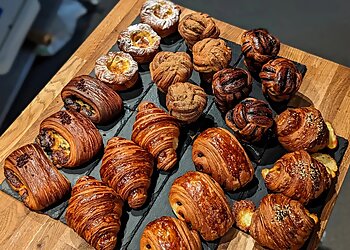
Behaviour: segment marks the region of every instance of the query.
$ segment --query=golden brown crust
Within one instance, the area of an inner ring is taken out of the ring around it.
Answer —
[[[166,105],[169,111],[170,115],[174,116],[179,120],[186,123],[191,123],[196,121],[200,117],[204,110],[207,104],[207,96],[203,88],[188,82],[179,82],[170,86],[168,92],[166,96]]]
[[[227,113],[225,119],[226,123],[234,132],[235,136],[244,141],[249,142],[257,142],[261,140],[268,129],[272,127],[274,122],[273,117],[272,111],[266,102],[253,98],[246,98],[238,104],[231,110]]]
[[[48,207],[62,199],[70,190],[70,183],[52,164],[41,148],[36,144],[28,144],[19,148],[13,152],[5,159],[4,168],[4,174],[8,183],[13,190],[19,193],[24,204],[32,210],[41,210]]]
[[[180,132],[178,121],[174,118],[151,102],[142,102],[138,107],[138,111],[133,128],[131,139],[140,146],[152,154],[157,161],[157,168],[166,171],[170,170],[177,162],[177,155],[176,150],[178,146],[178,139]]]
[[[95,78],[87,75],[83,75],[81,76],[75,77],[65,86],[61,92],[61,96],[64,103],[65,108],[74,111],[78,112],[87,117],[93,122],[97,124],[106,123],[112,120],[118,116],[121,112],[123,108],[123,104],[122,100],[118,94],[102,82]],[[83,102],[82,106],[79,102],[79,100]],[[89,109],[90,106],[93,109]],[[83,104],[88,104],[86,106]]]
[[[187,53],[183,52],[173,52],[164,51],[157,53],[150,65],[150,70],[152,81],[155,82],[159,90],[166,94],[170,85],[179,82],[186,82],[191,76],[193,68],[191,58]]]
[[[204,240],[211,241],[222,237],[231,227],[234,222],[232,212],[223,191],[217,182],[207,174],[199,172],[188,172],[175,180],[170,190],[169,199],[170,204],[174,212],[179,219],[186,222],[193,229],[198,231]]]
[[[68,207],[65,216],[68,226],[72,228],[91,245],[96,249],[111,250],[115,248],[117,241],[117,235],[120,229],[120,218],[122,214],[123,201],[112,188],[107,187],[104,183],[89,176],[82,176],[76,183],[72,190],[72,192]]]
[[[151,249],[156,250],[201,250],[202,248],[201,242],[198,233],[194,230],[188,228],[185,222],[168,216],[164,216],[149,223],[146,227],[141,237],[140,244],[140,250],[147,250]]]
[[[276,126],[276,131],[279,141],[286,150],[290,151],[305,150],[309,152],[316,152],[324,148],[328,145],[329,136],[329,132],[320,111],[313,107],[303,107],[301,108],[287,109],[275,118]]]
[[[147,198],[147,192],[150,185],[152,173],[153,173],[153,159],[152,155],[131,141],[120,137],[113,137],[108,141],[102,161],[100,172],[101,179],[110,187],[114,189],[123,200],[128,202],[129,206],[134,209],[141,207],[145,202]]]
[[[256,208],[253,202],[249,200],[242,200],[234,202],[232,210],[234,219],[237,227],[243,231],[248,233],[251,224],[251,220]]]
[[[228,131],[222,128],[209,128],[200,134],[195,140],[193,144],[192,154],[192,158],[197,170],[208,174],[214,178],[223,188],[229,191],[233,191],[244,186],[251,181],[254,175],[254,168],[245,151],[236,138]]]
[[[243,69],[239,68],[227,68],[221,70],[214,74],[212,83],[212,87],[215,99],[215,103],[221,112],[224,113],[233,108],[240,101],[249,95],[252,89],[252,78],[249,72]]]

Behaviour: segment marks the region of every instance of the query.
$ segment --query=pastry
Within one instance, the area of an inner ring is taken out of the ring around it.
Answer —
[[[207,38],[196,43],[193,47],[193,66],[195,70],[199,72],[202,80],[208,83],[212,82],[213,75],[220,70],[226,68],[229,64],[231,60],[232,56],[231,52],[231,48],[227,46],[225,41],[221,39]]]
[[[227,68],[221,70],[214,74],[212,83],[212,87],[215,99],[215,103],[220,111],[225,114],[229,110],[233,108],[237,103],[249,95],[252,90],[252,78],[249,72],[240,68]]]
[[[185,16],[179,23],[178,30],[180,34],[184,39],[189,49],[192,50],[193,45],[197,42],[206,38],[218,38],[220,34],[220,31],[218,27],[215,23],[213,19],[207,14],[203,13],[193,13]]]
[[[150,72],[152,80],[157,85],[158,89],[164,93],[167,93],[169,86],[177,82],[186,82],[191,76],[193,68],[191,58],[187,53],[183,52],[173,52],[163,51],[158,53],[150,64]]]
[[[190,228],[198,231],[204,240],[209,241],[215,240],[223,236],[231,227],[234,221],[231,209],[222,189],[216,181],[207,174],[199,172],[188,172],[175,180],[170,190],[169,199],[170,204],[176,216],[181,220],[186,222]]]
[[[67,110],[76,111],[89,118],[94,124],[103,124],[111,121],[117,117],[123,110],[123,102],[119,95],[102,82],[95,78],[87,75],[83,75],[74,78],[63,88],[61,95],[64,105]]]
[[[244,59],[245,64],[250,72],[256,75],[258,75],[263,65],[272,59],[276,57],[279,52],[280,48],[280,43],[279,39],[272,35],[265,29],[253,29],[247,31],[242,34],[241,41],[242,46],[241,48],[244,55],[245,61]]]
[[[102,181],[112,188],[120,195],[123,200],[128,202],[129,206],[134,209],[141,207],[145,202],[147,198],[147,191],[150,185],[152,173],[153,173],[153,159],[152,155],[131,141],[120,137],[113,137],[108,142],[104,153],[100,170],[100,174]]]
[[[156,250],[200,250],[202,249],[200,238],[196,231],[187,227],[186,223],[178,219],[166,216],[164,216],[149,223],[146,227],[141,237],[140,244],[140,250],[147,250],[151,249]]]
[[[132,132],[132,140],[146,150],[151,153],[156,160],[158,169],[166,171],[170,170],[177,162],[177,155],[176,150],[178,146],[178,139],[180,132],[178,121],[174,118],[151,102],[143,102],[138,106],[138,110]]]
[[[121,224],[120,220],[122,213],[123,201],[112,188],[107,187],[104,183],[89,176],[82,176],[76,183],[72,190],[71,196],[65,217],[68,225],[91,245],[96,249],[106,249],[110,250],[115,249],[117,241],[117,235],[120,229]]]
[[[179,18],[181,11],[179,7],[170,1],[164,0],[147,0],[143,5],[140,12],[141,22],[150,25],[154,30],[160,37],[165,37],[177,31],[178,27]]]
[[[293,62],[287,59],[283,58],[278,58],[268,62],[263,66],[259,76],[261,80],[263,93],[274,102],[278,102],[287,101],[298,91],[302,81],[303,77]]]
[[[246,142],[257,142],[261,140],[268,129],[272,127],[274,122],[273,117],[272,111],[266,102],[253,98],[246,98],[238,104],[231,110],[227,112],[225,119],[227,126],[231,128],[236,136],[240,139]]]
[[[192,154],[192,159],[197,170],[208,174],[214,178],[223,188],[229,191],[233,191],[244,186],[251,181],[254,175],[254,168],[245,151],[236,138],[228,131],[222,128],[209,128],[200,134],[193,143]]]
[[[168,92],[166,96],[166,105],[169,111],[170,115],[174,116],[180,121],[187,123],[191,123],[196,121],[200,117],[204,110],[207,104],[207,96],[203,88],[188,82],[179,82],[170,86]]]
[[[94,71],[97,78],[105,83],[115,91],[123,91],[132,88],[136,83],[138,79],[138,65],[136,61],[132,57],[130,54],[120,51],[116,52],[112,51],[106,54],[101,56],[96,60],[95,65]]]
[[[63,167],[71,168],[79,166],[89,161],[99,152],[103,145],[102,142],[102,137],[97,129],[90,120],[78,112],[72,111],[58,111],[41,122],[39,134],[35,141],[44,149],[55,166],[59,167]]]
[[[233,210],[236,223],[239,228],[244,231],[249,231],[250,235],[254,238],[257,243],[264,247],[271,249],[298,249],[302,247],[310,235],[318,221],[316,214],[310,214],[308,210],[299,202],[280,194],[268,194],[260,202],[259,208],[255,209],[254,205],[251,201],[243,200],[234,203]]]
[[[54,167],[41,148],[36,144],[28,144],[21,147],[13,152],[5,159],[4,168],[4,174],[9,185],[13,190],[19,193],[24,204],[32,210],[42,210],[60,201],[70,190],[70,182]]]
[[[141,63],[146,63],[151,62],[153,58],[159,50],[160,42],[160,38],[154,30],[148,24],[142,23],[131,25],[125,30],[120,33],[118,39],[118,43],[119,49],[125,52],[130,54],[136,62]]]

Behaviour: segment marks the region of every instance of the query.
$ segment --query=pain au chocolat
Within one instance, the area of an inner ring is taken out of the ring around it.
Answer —
[[[42,210],[60,201],[70,190],[70,182],[56,169],[40,147],[36,144],[28,144],[17,149],[13,152],[5,159],[4,168],[4,174],[9,185],[13,190],[19,193],[24,204],[32,210]]]
[[[91,160],[99,152],[103,145],[102,142],[102,138],[99,132],[92,122],[88,118],[77,112],[68,110],[66,111],[60,111],[55,113],[42,121],[40,128],[39,134],[36,139],[36,141],[44,150],[55,165],[61,167],[73,168],[83,164]]]

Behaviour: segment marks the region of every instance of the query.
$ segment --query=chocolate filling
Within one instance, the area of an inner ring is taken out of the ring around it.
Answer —
[[[92,106],[86,103],[80,99],[71,96],[64,99],[64,104],[67,109],[76,111],[88,117],[95,115],[95,111]]]
[[[23,185],[16,175],[14,174],[12,170],[6,169],[5,168],[4,173],[6,178],[14,188],[18,189]]]

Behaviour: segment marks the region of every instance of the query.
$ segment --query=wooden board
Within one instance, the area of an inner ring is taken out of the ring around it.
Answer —
[[[124,0],[119,3],[62,68],[4,134],[0,139],[0,182],[4,179],[2,165],[5,157],[16,148],[28,142],[32,142],[38,131],[38,126],[44,118],[60,109],[63,104],[59,95],[61,90],[70,79],[76,75],[87,74],[92,70],[97,57],[106,52],[115,44],[119,32],[127,27],[137,16],[142,5],[143,1],[133,0]],[[326,119],[332,121],[338,135],[348,139],[350,134],[350,92],[348,83],[350,79],[350,69],[290,47],[282,45],[280,55],[307,65],[308,71],[300,90],[300,94],[311,100],[316,107],[320,109]],[[46,216],[31,212],[16,200],[0,192],[0,248],[19,249],[85,249],[89,246],[67,226]],[[350,163],[350,151],[348,150],[340,167],[340,174],[334,191],[327,197],[327,204],[321,216],[320,228],[314,234],[309,246],[310,250],[316,247],[324,230]],[[251,237],[233,229],[223,240],[220,249],[229,249],[240,248],[253,249],[255,244]],[[221,37],[239,43],[239,38],[243,30],[225,23],[217,21],[222,32]],[[185,8],[182,16],[192,12]]]

